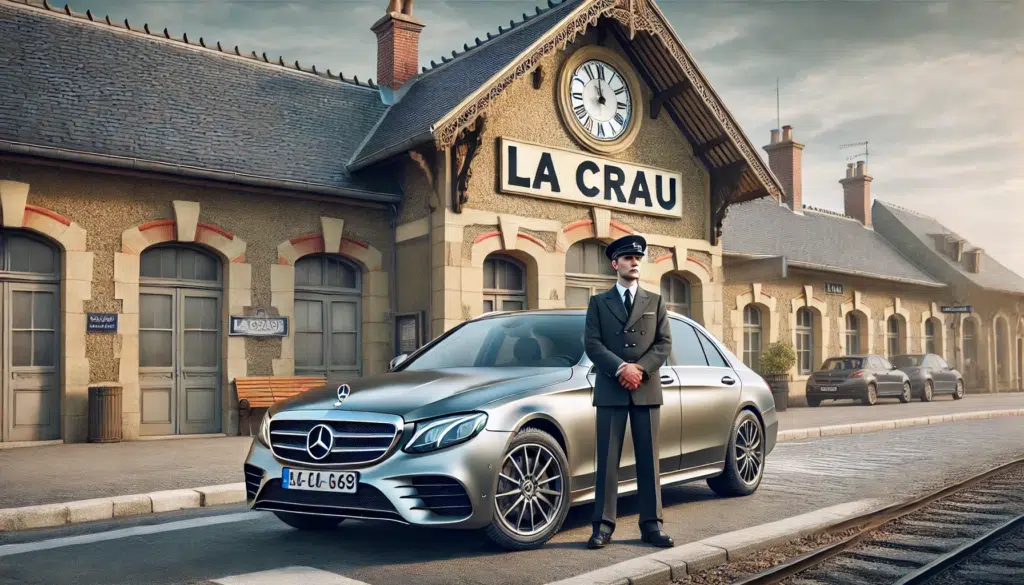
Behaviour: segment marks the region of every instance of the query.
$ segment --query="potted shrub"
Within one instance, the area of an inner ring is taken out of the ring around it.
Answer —
[[[795,364],[796,356],[795,350],[789,342],[776,342],[767,346],[761,357],[760,366],[761,374],[771,388],[777,411],[785,411],[788,407],[789,381],[788,373]]]

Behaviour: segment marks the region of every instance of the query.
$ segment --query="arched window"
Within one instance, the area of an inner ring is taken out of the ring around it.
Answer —
[[[845,321],[846,331],[845,329],[846,351],[847,355],[853,355],[861,353],[860,342],[860,335],[859,320],[857,315],[851,311],[846,316]]]
[[[886,335],[887,345],[887,357],[891,359],[893,357],[900,354],[900,347],[899,343],[900,335],[900,323],[899,318],[895,315],[891,315],[887,321],[887,331]]]
[[[328,254],[317,254],[303,257],[295,263],[295,371],[297,375],[323,375],[329,379],[361,375],[361,325],[361,271],[352,263],[340,256]]]
[[[591,296],[600,292],[604,292],[614,286],[617,276],[605,254],[606,244],[597,239],[589,239],[577,242],[570,247],[566,254],[565,267],[566,282],[565,297],[565,303],[567,307],[587,307]]]
[[[798,370],[801,375],[805,375],[810,374],[814,366],[814,358],[813,315],[810,309],[806,307],[800,307],[796,314],[796,331],[795,329],[797,362]]]
[[[935,326],[933,318],[929,318],[925,323],[925,353],[936,353]]]
[[[491,254],[485,259],[483,267],[483,309],[485,313],[496,311],[511,311],[528,309],[526,291],[526,267],[518,261],[510,257],[498,254]]]
[[[690,305],[691,297],[691,288],[689,283],[685,278],[678,274],[667,274],[662,277],[661,284],[661,294],[666,304],[667,309],[691,318],[691,309]]]
[[[996,374],[998,382],[1008,382],[1010,377],[1009,344],[1009,330],[1007,320],[999,316],[996,320],[995,334],[996,352]]]
[[[760,309],[752,304],[744,307],[744,336],[743,357],[745,365],[755,371],[759,371],[762,339],[762,322]]]

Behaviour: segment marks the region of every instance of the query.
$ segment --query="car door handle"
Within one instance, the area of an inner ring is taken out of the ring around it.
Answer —
[[[728,385],[732,385],[736,382],[735,381],[732,377],[728,376],[724,376],[721,380],[722,383]]]
[[[664,384],[670,384],[674,383],[674,379],[671,376],[663,375],[660,378],[661,383]]]

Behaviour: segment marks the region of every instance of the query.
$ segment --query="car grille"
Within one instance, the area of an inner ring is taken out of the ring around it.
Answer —
[[[472,505],[469,497],[464,487],[454,478],[444,476],[427,475],[407,477],[408,482],[398,487],[411,489],[411,493],[401,496],[404,499],[417,499],[422,501],[422,505],[412,506],[413,510],[426,510],[442,516],[451,517],[466,517],[472,513]]]
[[[263,474],[263,470],[250,464],[244,464],[244,477],[247,499],[251,501],[255,498],[258,491]]]
[[[285,489],[281,487],[281,479],[277,478],[268,481],[259,495],[254,505],[254,509],[271,511],[303,513],[337,517],[389,520],[405,523],[404,520],[384,494],[372,485],[359,482],[356,494],[334,493]]]
[[[365,465],[383,458],[394,442],[399,430],[397,426],[389,423],[328,420],[281,420],[271,422],[270,430],[271,446],[275,456],[294,462],[315,465]],[[307,435],[318,424],[326,424],[334,429],[334,445],[331,453],[325,458],[318,460],[311,457],[306,448]]]

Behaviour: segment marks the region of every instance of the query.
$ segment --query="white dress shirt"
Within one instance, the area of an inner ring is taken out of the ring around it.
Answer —
[[[622,286],[620,283],[616,282],[616,289],[620,297],[620,300],[625,304],[625,291],[629,289],[631,302],[635,304],[636,300],[636,294],[638,291],[638,282],[634,281],[628,289]],[[627,363],[623,362],[616,371],[616,375],[620,374],[622,369],[623,369]]]

